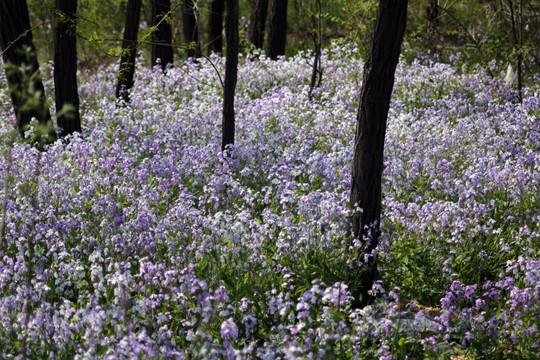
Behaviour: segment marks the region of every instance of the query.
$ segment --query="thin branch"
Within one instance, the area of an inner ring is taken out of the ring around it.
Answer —
[[[35,26],[31,28],[26,30],[14,40],[7,45],[0,53],[0,56],[3,56],[4,53],[19,40],[27,35],[28,33],[45,25],[53,23],[57,21],[57,19],[53,20],[50,20]]]

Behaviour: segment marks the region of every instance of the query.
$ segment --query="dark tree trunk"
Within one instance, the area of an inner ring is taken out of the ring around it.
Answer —
[[[518,46],[517,67],[518,97],[520,104],[523,100],[523,86],[522,82],[523,78],[522,70],[523,64],[523,29],[524,31],[523,24],[523,0],[520,0],[518,12],[519,12],[518,25]]]
[[[259,49],[263,48],[264,41],[264,37],[266,22],[268,7],[268,0],[256,0],[251,14],[250,20],[250,24],[248,30],[248,39],[255,47]]]
[[[386,126],[395,73],[406,23],[407,4],[409,0],[380,0],[370,51],[365,65],[358,113],[354,147],[354,155],[352,167],[352,185],[350,199],[350,204],[353,211],[357,205],[364,211],[354,213],[351,219],[353,236],[360,239],[365,247],[364,253],[360,255],[360,259],[364,262],[364,254],[369,254],[377,247],[380,232],[381,208],[381,185],[383,165],[383,155]],[[377,265],[375,257],[369,257],[369,261],[364,264],[365,273],[362,278],[359,290],[363,304],[367,303],[370,298],[368,292],[372,287],[376,274]]]
[[[234,144],[235,128],[235,117],[234,104],[235,90],[237,79],[238,54],[239,50],[238,43],[239,39],[238,28],[238,0],[226,0],[227,11],[226,16],[226,22],[225,26],[227,47],[224,92],[222,133],[222,150],[226,150],[227,146]]]
[[[45,96],[44,88],[39,71],[39,67],[32,36],[26,0],[0,0],[0,43],[3,53],[4,62],[14,67],[6,70],[6,72],[10,94],[13,104],[16,117],[16,126],[23,136],[26,125],[35,117],[41,124],[51,124],[51,119]],[[31,106],[24,106],[30,104],[29,97],[39,97],[39,102]],[[54,130],[50,130],[48,141],[53,141],[57,138]],[[30,70],[23,72],[21,68],[22,64],[30,64]],[[29,93],[29,89],[33,89],[35,93]]]
[[[72,106],[71,108],[57,116],[57,125],[59,129],[59,135],[63,137],[76,132],[82,133],[79,111],[79,101],[77,83],[77,62],[76,39],[76,22],[77,0],[56,0],[56,8],[58,12],[58,21],[55,31],[54,73],[56,108],[57,114],[63,109],[64,105]]]
[[[309,98],[311,99],[313,95],[313,91],[315,87],[319,87],[322,80],[321,52],[322,40],[322,4],[321,0],[316,0],[316,10],[312,16],[312,19],[314,26],[317,30],[313,33],[314,49],[314,58],[312,70],[312,74],[310,84],[310,89]]]
[[[438,0],[428,0],[428,7],[427,11],[428,23],[428,36],[430,36],[435,35],[439,20],[438,17],[439,13]]]
[[[151,7],[152,27],[157,26],[157,29],[152,34],[151,58],[152,66],[158,65],[158,59],[160,59],[160,65],[163,71],[164,71],[168,63],[173,64],[172,35],[171,26],[169,22],[165,17],[170,17],[170,0],[151,0]]]
[[[141,10],[142,0],[129,0],[127,5],[124,35],[122,46],[122,53],[116,90],[116,99],[123,99],[127,103],[130,101],[129,96],[129,91],[132,87],[134,83],[135,60],[137,51],[137,42]]]
[[[277,59],[277,57],[285,54],[286,37],[287,19],[287,10],[288,0],[271,0],[270,5],[270,21],[268,33],[268,56],[273,60]]]
[[[223,14],[225,7],[225,0],[213,0],[211,3],[209,21],[209,53],[215,52],[221,54],[223,45],[222,42],[223,20]]]
[[[188,47],[187,56],[193,58],[201,56],[200,47],[199,30],[195,8],[194,0],[184,0],[182,8],[182,18],[185,42]],[[192,47],[191,43],[195,43],[195,47]]]

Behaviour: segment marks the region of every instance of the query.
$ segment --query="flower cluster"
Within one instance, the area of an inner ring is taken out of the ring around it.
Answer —
[[[230,157],[221,154],[221,85],[216,71],[224,71],[224,59],[213,55],[212,64],[185,62],[163,73],[138,66],[128,106],[114,102],[115,67],[102,66],[96,74],[81,73],[80,95],[83,133],[40,152],[23,143],[9,141],[14,119],[10,106],[0,106],[0,227],[0,348],[4,357],[228,359],[420,358],[465,347],[489,357],[490,350],[533,358],[539,355],[540,223],[540,139],[538,90],[525,88],[522,103],[515,103],[515,92],[498,79],[490,78],[483,69],[465,69],[424,59],[399,64],[388,123],[383,186],[383,236],[372,256],[378,259],[381,279],[372,290],[379,300],[362,310],[354,307],[359,295],[354,274],[362,275],[361,243],[353,242],[345,256],[349,227],[349,200],[352,148],[363,64],[354,48],[337,44],[322,52],[323,81],[310,97],[310,53],[272,62],[264,56],[241,57],[236,102],[236,141]],[[0,103],[10,103],[4,74],[0,76]],[[52,80],[46,76],[47,94],[52,94]]]

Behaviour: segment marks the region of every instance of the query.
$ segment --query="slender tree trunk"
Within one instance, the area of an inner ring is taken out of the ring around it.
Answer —
[[[59,16],[57,25],[55,30],[54,71],[55,92],[56,108],[57,114],[63,109],[65,104],[72,107],[64,113],[57,115],[57,125],[59,129],[59,135],[63,137],[76,132],[82,133],[79,111],[79,102],[77,82],[77,62],[76,39],[76,24],[77,0],[56,0],[56,8]]]
[[[268,56],[273,60],[277,59],[277,57],[285,54],[287,19],[287,10],[288,0],[271,0],[270,5],[270,22],[268,32]]]
[[[523,0],[520,0],[518,9],[519,13],[518,24],[518,51],[517,62],[518,60],[517,68],[518,94],[519,102],[523,102],[523,97],[522,90],[523,86],[522,82],[523,78],[522,72],[523,60]]]
[[[195,7],[194,0],[184,0],[182,8],[182,16],[184,35],[185,42],[188,47],[187,56],[193,58],[201,56],[200,47],[199,30]],[[192,47],[192,43],[196,43],[194,47]]]
[[[126,15],[126,20],[124,32],[124,36],[122,46],[122,53],[116,90],[116,99],[123,99],[127,103],[130,101],[129,96],[129,90],[133,87],[134,83],[135,62],[137,50],[137,43],[141,8],[142,4],[142,0],[128,0]]]
[[[313,33],[314,49],[315,52],[314,57],[311,80],[310,83],[310,89],[309,98],[312,98],[313,91],[315,87],[319,87],[322,80],[321,54],[322,38],[322,4],[321,0],[316,0],[316,13],[312,16],[313,24],[317,31]]]
[[[225,0],[213,0],[210,7],[209,24],[209,43],[210,41],[209,50],[210,55],[213,52],[221,54],[223,45],[222,43],[223,21],[223,13],[225,9]]]
[[[227,47],[226,66],[224,93],[222,135],[222,151],[226,150],[228,145],[234,145],[235,127],[235,120],[234,101],[237,78],[238,54],[239,50],[238,45],[239,36],[238,31],[238,0],[226,0],[226,5],[227,9],[225,26]]]
[[[160,59],[160,65],[163,71],[166,69],[167,64],[173,64],[172,35],[171,26],[168,20],[163,18],[170,16],[170,0],[151,0],[152,14],[151,13],[152,20],[152,27],[157,26],[157,29],[152,34],[151,58],[152,66],[156,66],[158,63],[158,59]]]
[[[370,253],[377,247],[380,229],[381,209],[381,184],[382,176],[384,143],[387,119],[394,80],[394,76],[400,53],[400,49],[406,24],[407,0],[380,0],[370,51],[365,66],[359,108],[357,116],[357,125],[354,146],[354,154],[352,170],[352,185],[350,199],[350,204],[353,211],[359,205],[363,212],[354,212],[351,219],[353,236],[360,239],[365,248],[364,253],[360,254],[360,261],[364,262],[364,255]],[[376,259],[368,255],[369,259],[364,265],[365,269],[359,291],[362,297],[361,303],[365,304],[370,298],[368,292],[372,287],[375,279],[377,266]]]
[[[264,37],[268,7],[268,0],[256,0],[250,16],[250,24],[248,30],[248,38],[251,43],[258,49],[262,49],[264,44]]]
[[[427,13],[428,21],[428,36],[431,36],[435,34],[439,21],[439,11],[438,0],[428,0],[428,15]]]
[[[26,0],[0,0],[0,43],[5,64],[10,64],[14,67],[6,70],[9,89],[16,117],[16,127],[23,136],[25,129],[33,117],[43,124],[52,124],[49,110],[46,101],[44,88],[41,78],[31,30]],[[48,142],[56,140],[56,134],[51,127],[48,138]],[[38,97],[38,103],[30,105],[30,98]],[[22,70],[23,64],[29,69]],[[29,92],[32,88],[34,92]]]

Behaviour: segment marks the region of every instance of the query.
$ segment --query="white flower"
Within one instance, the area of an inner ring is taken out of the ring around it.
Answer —
[[[322,298],[323,302],[326,302],[338,306],[346,304],[348,302],[349,298],[348,286],[342,282],[337,282],[332,286],[326,289]]]

